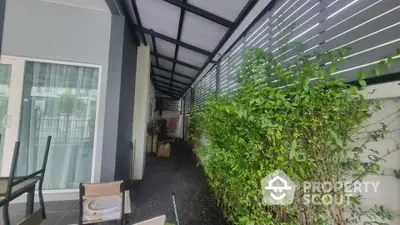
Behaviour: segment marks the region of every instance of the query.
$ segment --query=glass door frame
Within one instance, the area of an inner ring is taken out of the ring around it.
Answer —
[[[10,171],[11,165],[15,142],[18,140],[19,132],[20,113],[21,107],[23,78],[24,72],[24,61],[18,60],[11,57],[1,56],[0,61],[1,64],[11,65],[10,87],[9,90],[8,103],[7,114],[4,118],[0,118],[2,123],[1,125],[4,126],[6,131],[1,140],[4,144],[2,160],[1,167],[1,176],[6,177],[10,175]]]
[[[99,110],[101,106],[100,97],[103,91],[101,85],[103,77],[102,74],[102,65],[82,63],[34,58],[32,58],[15,56],[1,55],[0,59],[0,63],[11,65],[11,75],[9,93],[9,102],[6,116],[11,115],[11,120],[6,128],[6,135],[2,136],[1,141],[4,141],[3,155],[1,167],[1,176],[9,176],[13,152],[15,143],[19,138],[21,126],[20,122],[22,103],[22,99],[25,70],[25,65],[26,61],[46,63],[57,64],[72,66],[78,66],[98,69],[97,97],[96,112],[92,159],[90,182],[100,182],[101,158],[101,149],[102,143],[99,150],[97,147],[99,146],[98,142],[99,134],[98,129],[100,121],[105,118],[99,118]],[[59,190],[46,190],[55,193],[76,189],[61,189]]]

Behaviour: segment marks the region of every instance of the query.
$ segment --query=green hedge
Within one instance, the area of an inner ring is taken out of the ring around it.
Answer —
[[[300,184],[304,181],[335,182],[351,180],[358,181],[371,174],[379,174],[379,163],[382,159],[377,152],[366,148],[366,143],[382,139],[387,132],[386,125],[369,133],[361,145],[353,139],[358,130],[362,128],[372,112],[380,109],[380,102],[368,101],[360,94],[360,90],[365,88],[365,78],[373,74],[377,76],[384,67],[390,67],[393,62],[392,56],[382,60],[373,71],[359,73],[359,86],[352,86],[335,74],[349,49],[342,49],[332,52],[316,52],[309,55],[300,52],[297,61],[291,64],[286,64],[276,59],[272,54],[260,49],[249,49],[245,55],[243,66],[239,73],[240,89],[232,94],[219,94],[208,99],[204,107],[191,112],[191,130],[198,137],[199,131],[206,136],[208,144],[197,149],[199,156],[207,158],[204,165],[209,182],[217,197],[218,203],[228,221],[234,224],[259,225],[272,224],[286,225],[301,224],[349,224],[361,215],[372,216],[367,224],[374,224],[375,219],[392,219],[390,215],[381,206],[365,211],[360,208],[361,200],[358,196],[351,198],[351,207],[335,204],[327,206],[305,206],[302,201],[302,191],[297,189],[294,204],[287,206],[271,206],[262,202],[261,179],[277,169],[283,170],[290,177]],[[304,161],[293,160],[292,155],[303,154],[308,159]],[[368,160],[364,161],[360,159],[360,154],[368,154]],[[346,209],[352,215],[345,215]]]

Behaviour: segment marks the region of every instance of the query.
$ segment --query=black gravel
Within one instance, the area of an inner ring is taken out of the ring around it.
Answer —
[[[195,158],[189,151],[185,143],[178,139],[172,146],[171,158],[158,158],[154,156],[146,156],[145,174],[142,181],[134,184],[131,190],[132,212],[128,220],[129,224],[142,221],[157,216],[166,214],[168,222],[176,224],[173,207],[172,198],[172,194],[174,191],[176,201],[180,225],[227,225],[224,220],[220,211],[216,203],[215,196],[208,186],[206,177],[201,167],[198,167]]]

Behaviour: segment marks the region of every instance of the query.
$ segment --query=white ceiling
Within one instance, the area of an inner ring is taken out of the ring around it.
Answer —
[[[105,0],[41,0],[41,1],[59,4],[67,5],[77,7],[84,8],[101,11],[110,13],[109,7],[108,6]]]
[[[180,14],[180,9],[166,2],[159,0],[136,0],[137,5],[143,27],[145,27],[166,35],[175,39],[177,36],[178,26]]]
[[[189,0],[188,3],[205,10],[219,16],[231,21],[232,22],[235,20],[240,12],[244,7],[247,3],[249,1],[241,0]]]
[[[182,41],[192,45],[196,46],[208,51],[212,52],[222,38],[228,30],[227,28],[190,12],[185,12],[185,18],[182,30],[181,42]]]
[[[154,41],[156,45],[155,49],[153,45],[153,41],[147,33],[145,39],[147,44],[151,46],[151,51],[172,59],[184,62],[200,68],[207,61],[209,53],[213,52],[229,29],[224,26],[186,10],[182,22],[181,37],[175,42],[179,42],[183,43],[178,47],[176,43],[163,40],[163,35],[175,40],[178,39],[178,31],[182,8],[162,0],[115,0],[124,2],[131,20],[134,24],[139,25],[136,16],[140,17],[141,24],[145,33],[150,32],[149,30],[153,30],[161,35],[155,35]],[[187,3],[232,22],[236,20],[243,9],[250,0],[187,0]],[[169,83],[171,78],[179,82],[171,81],[174,86],[182,86],[186,90],[187,86],[192,83],[200,71],[193,70],[186,66],[159,58],[158,62],[153,56],[152,58],[152,64],[170,71],[174,68],[174,71],[192,78],[192,79],[183,78],[177,75],[172,76],[172,72],[168,72],[152,67],[155,73],[164,77],[155,79]],[[259,11],[252,15],[257,15],[272,0],[258,0],[264,4],[257,4],[252,11]],[[247,21],[245,27],[237,30],[234,34],[235,38],[231,38],[227,41],[232,43],[249,24],[254,17]],[[139,15],[135,15],[133,4],[136,4]],[[142,33],[137,31],[136,34],[139,39],[142,39]],[[206,52],[198,53],[195,49],[201,49]],[[219,52],[226,50],[226,43]],[[178,84],[183,81],[186,85]],[[61,1],[59,0],[50,0],[53,1]],[[155,85],[156,90],[158,85]]]

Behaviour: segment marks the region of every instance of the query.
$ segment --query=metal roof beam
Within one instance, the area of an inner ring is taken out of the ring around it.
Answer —
[[[177,94],[178,95],[182,94],[182,91],[174,89],[170,90],[169,89],[169,84],[168,87],[164,86],[157,86],[160,88],[164,88],[165,90],[166,91]]]
[[[157,85],[165,85],[169,86],[169,83],[164,81],[161,81],[156,79],[155,82]],[[179,86],[174,85],[171,87],[176,88],[175,91],[183,91],[186,89]],[[168,88],[167,86],[166,88]]]
[[[209,63],[213,62],[213,58],[215,57],[226,42],[227,42],[234,32],[243,21],[259,0],[249,0],[245,6],[241,11],[236,19],[235,18],[234,25],[230,27],[218,44],[213,51],[211,55],[206,61],[203,65],[201,69],[194,78],[189,86],[190,86],[194,85],[193,84]],[[190,87],[187,89],[189,90]],[[269,5],[271,4],[270,2]]]
[[[181,41],[181,37],[182,31],[185,15],[185,9],[181,8],[180,9],[180,17],[178,25],[177,40],[180,41]],[[169,88],[171,91],[172,85],[172,83],[176,67],[176,63],[173,63],[172,70],[172,75],[170,79],[170,83]],[[175,47],[174,60],[178,60],[177,59],[179,48],[180,47],[177,43]],[[187,1],[188,0],[183,0],[180,2],[186,3]]]
[[[173,72],[167,69],[153,65],[152,64],[153,68],[158,69],[165,72],[171,73],[171,75],[174,74],[183,78],[185,78],[190,80],[193,78],[191,77],[177,72]]]
[[[127,16],[126,20],[129,25],[132,29],[133,36],[135,44],[138,46],[140,45],[140,41],[138,36],[136,32],[136,26],[133,22],[131,17],[129,16]],[[124,1],[120,1],[121,7],[124,15],[129,15],[129,13],[127,9],[128,8],[126,3]]]
[[[169,90],[169,87],[161,86],[158,87],[162,89],[161,90],[168,92],[177,96],[178,96],[182,95],[182,91],[177,91],[173,89],[171,90]]]
[[[154,52],[157,56],[158,55],[157,51],[157,47],[154,36],[151,36],[153,46]],[[156,56],[156,61],[158,68],[160,66],[159,62],[159,58],[157,57]]]
[[[133,8],[136,19],[137,22],[139,26],[143,26],[142,25],[139,12],[137,7],[136,0],[131,0],[131,1]],[[143,42],[147,47],[147,42],[145,38],[145,36],[143,32],[140,32],[143,40]]]
[[[212,53],[206,50],[200,48],[181,41],[175,39],[160,33],[154,31],[154,30],[146,28],[136,25],[135,28],[140,31],[148,34],[157,38],[159,38],[169,42],[183,47],[188,49],[205,55],[209,57],[213,56],[212,55]]]
[[[197,7],[187,3],[180,0],[164,0],[164,1],[169,3],[186,10],[197,15],[214,22],[218,24],[229,28],[233,26],[235,24],[234,23],[228,20],[216,15]]]
[[[172,81],[176,82],[177,83],[182,84],[186,86],[190,85],[187,83],[186,83],[173,79]],[[170,79],[171,78],[167,78],[163,76],[153,73],[154,76],[159,77],[166,79]]]
[[[179,64],[183,66],[187,67],[194,70],[200,70],[200,67],[198,67],[194,65],[177,60],[174,59],[167,56],[166,56],[159,54],[155,51],[150,53],[152,54],[151,55],[155,56],[156,58],[160,58],[174,63]]]
[[[167,91],[157,88],[155,89],[160,92],[161,92],[161,93],[166,95],[172,97],[177,100],[180,98],[172,94],[167,92]]]

